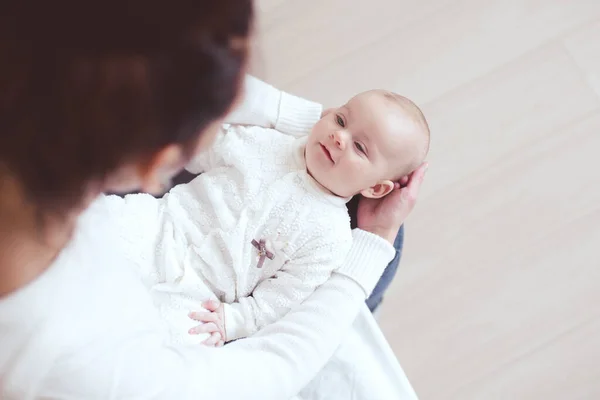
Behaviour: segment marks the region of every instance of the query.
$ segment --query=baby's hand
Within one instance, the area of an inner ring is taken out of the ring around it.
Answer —
[[[222,346],[226,340],[224,314],[222,305],[219,301],[211,300],[201,304],[208,311],[202,312],[189,312],[189,318],[203,323],[190,329],[188,333],[193,334],[209,333],[210,337],[203,342],[204,345],[218,347]]]

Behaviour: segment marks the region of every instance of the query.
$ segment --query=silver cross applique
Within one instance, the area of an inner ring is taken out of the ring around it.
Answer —
[[[260,241],[256,241],[254,238],[251,243],[258,251],[258,255],[259,255],[258,261],[257,268],[262,268],[266,258],[273,260],[274,258],[274,254],[270,251],[267,248],[266,242],[264,239],[260,239]]]

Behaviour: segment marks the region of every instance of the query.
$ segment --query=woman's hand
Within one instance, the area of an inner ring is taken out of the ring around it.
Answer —
[[[423,163],[420,167],[411,174],[397,182],[393,191],[385,197],[378,199],[360,198],[357,213],[357,222],[358,228],[375,234],[387,240],[393,245],[396,236],[399,229],[414,207],[426,171],[428,167],[428,163]]]

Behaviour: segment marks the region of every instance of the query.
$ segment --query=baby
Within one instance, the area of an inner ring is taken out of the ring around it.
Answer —
[[[204,322],[211,322],[225,342],[246,337],[278,319],[306,298],[340,266],[351,248],[352,234],[345,203],[357,193],[369,198],[380,198],[393,191],[395,182],[412,172],[423,162],[429,147],[429,127],[420,109],[406,98],[383,90],[373,90],[357,95],[340,108],[327,110],[308,134],[299,138],[261,127],[236,125],[224,126],[211,149],[194,159],[187,168],[192,173],[205,172],[189,183],[175,187],[159,201],[148,197],[128,196],[125,201],[140,202],[139,208],[152,207],[160,217],[160,232],[154,233],[156,250],[146,264],[153,265],[153,269],[141,271],[146,283],[151,287],[157,305],[172,331],[174,341],[196,343],[206,338],[188,334],[196,332],[186,312],[210,298],[217,298],[224,304],[215,312],[202,313]]]
[[[345,105],[338,109],[328,110],[309,135],[305,151],[307,171],[325,190],[339,197],[348,198],[360,193],[365,197],[380,198],[392,191],[394,183],[417,168],[424,160],[429,148],[429,129],[423,114],[415,104],[406,98],[396,94],[380,90],[373,90],[356,95]]]

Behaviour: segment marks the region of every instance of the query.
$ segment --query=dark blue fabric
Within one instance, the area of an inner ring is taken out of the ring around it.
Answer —
[[[370,297],[365,301],[372,312],[379,306],[383,299],[385,291],[388,289],[397,271],[401,257],[403,247],[404,233],[404,226],[402,226],[397,235],[394,244],[396,251],[395,257],[388,265]],[[357,216],[358,204],[360,200],[360,196],[356,195],[347,203],[347,207],[351,221],[351,228],[353,229],[357,227]]]
[[[385,292],[388,288],[396,274],[400,261],[402,253],[404,236],[404,226],[402,226],[399,231],[395,240],[394,245],[396,252],[394,259],[389,263],[371,295],[366,301],[367,305],[372,312],[380,305],[383,299]]]

